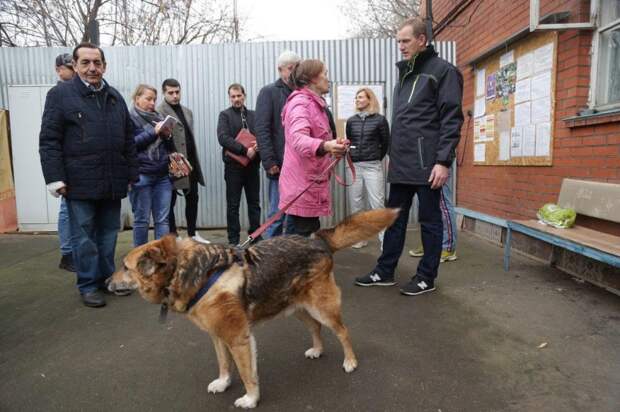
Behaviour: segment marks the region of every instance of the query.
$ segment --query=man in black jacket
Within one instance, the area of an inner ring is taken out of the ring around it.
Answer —
[[[106,280],[114,271],[114,257],[117,235],[120,225],[120,213],[121,199],[127,195],[128,185],[138,180],[138,163],[133,137],[134,128],[123,97],[102,78],[106,68],[105,56],[100,47],[87,43],[82,43],[73,50],[73,64],[77,74],[71,80],[58,84],[48,92],[42,119],[39,150],[44,177],[49,191],[60,194],[66,198],[69,213],[73,251],[77,273],[77,285],[85,305],[91,307],[105,306],[105,300],[102,294]]]
[[[281,113],[292,90],[288,82],[289,76],[296,63],[302,59],[293,51],[285,51],[278,57],[277,68],[280,77],[277,81],[262,88],[257,98],[256,111],[256,136],[263,166],[269,180],[269,205],[268,220],[278,211],[279,195],[278,187],[280,170],[283,161],[284,147],[284,129],[282,124]],[[283,215],[267,229],[266,233],[268,238],[280,235],[284,232],[292,234],[292,220]]]
[[[442,249],[442,218],[440,210],[441,188],[446,182],[458,142],[463,121],[462,102],[463,78],[457,68],[438,57],[432,45],[427,45],[426,24],[420,19],[409,19],[402,24],[397,35],[399,48],[405,60],[398,62],[399,80],[394,92],[388,181],[391,185],[388,203],[388,207],[401,207],[400,217],[385,233],[383,251],[374,269],[369,273],[355,279],[358,286],[390,286],[395,284],[394,273],[404,246],[409,213],[413,198],[417,194],[419,201],[419,219],[421,226],[424,254],[412,279],[400,289],[401,293],[411,296],[433,291]]]
[[[260,183],[259,168],[260,162],[256,144],[248,148],[235,140],[242,128],[248,129],[250,133],[255,134],[255,113],[245,107],[245,91],[242,85],[234,83],[229,86],[228,93],[231,107],[219,113],[217,129],[218,140],[222,148],[222,154],[225,167],[226,196],[227,208],[227,224],[228,240],[231,245],[238,245],[240,238],[240,229],[239,210],[242,190],[244,190],[247,203],[250,234],[260,226]],[[245,166],[226,153],[227,151],[235,155],[244,156],[250,159],[249,163]]]

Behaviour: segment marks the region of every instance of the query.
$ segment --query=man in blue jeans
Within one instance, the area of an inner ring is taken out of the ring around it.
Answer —
[[[273,83],[262,88],[258,95],[256,107],[256,137],[262,163],[269,180],[269,205],[268,219],[277,213],[279,200],[279,175],[282,164],[284,151],[284,130],[281,117],[282,110],[292,90],[287,80],[295,64],[302,59],[292,51],[285,51],[278,57],[277,68],[280,78]],[[284,232],[292,233],[292,220],[285,214],[270,226],[265,233],[268,238],[280,235]]]
[[[412,279],[400,288],[400,292],[405,295],[414,296],[435,290],[435,280],[437,276],[442,246],[441,188],[446,183],[459,139],[463,118],[461,102],[463,85],[462,76],[456,67],[438,57],[432,45],[427,45],[426,24],[420,19],[408,19],[400,26],[397,36],[399,48],[405,60],[398,62],[399,81],[394,90],[391,138],[389,153],[390,157],[388,176],[390,187],[388,206],[402,209],[395,223],[386,230],[382,252],[374,269],[365,275],[356,278],[355,284],[359,286],[395,286],[395,270],[404,247],[409,213],[415,194],[419,200],[419,219],[421,226],[424,254]]]
[[[114,257],[117,235],[120,225],[120,211],[121,199],[127,195],[128,185],[138,180],[138,164],[133,136],[134,129],[123,97],[102,78],[106,68],[105,56],[101,48],[89,43],[82,43],[73,50],[73,65],[77,74],[68,82],[59,83],[48,92],[41,125],[39,150],[44,177],[49,190],[66,198],[71,228],[72,247],[77,273],[77,285],[84,304],[89,307],[100,307],[106,304],[102,291],[105,287],[105,282],[114,272]]]

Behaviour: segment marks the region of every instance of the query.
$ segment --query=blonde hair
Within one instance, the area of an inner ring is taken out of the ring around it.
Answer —
[[[157,96],[157,90],[155,87],[145,84],[139,84],[134,91],[132,95],[132,101],[134,101],[135,102],[137,98],[143,95],[146,90],[150,90],[154,92],[155,96]]]
[[[364,110],[370,114],[376,114],[380,112],[380,106],[377,97],[371,89],[367,87],[362,87],[356,92],[355,96],[363,92],[364,92],[369,100],[369,106],[367,110]],[[356,107],[356,111],[360,112],[359,111]]]

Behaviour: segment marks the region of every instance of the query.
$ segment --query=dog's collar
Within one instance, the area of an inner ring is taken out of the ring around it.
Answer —
[[[186,307],[187,311],[191,310],[191,309],[208,291],[217,281],[223,273],[224,273],[225,269],[220,269],[211,274],[208,279],[206,283],[205,283],[188,303]]]

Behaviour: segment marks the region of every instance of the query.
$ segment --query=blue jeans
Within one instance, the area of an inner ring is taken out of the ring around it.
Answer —
[[[417,268],[416,275],[423,280],[432,281],[437,277],[442,248],[442,215],[440,209],[441,190],[432,190],[429,185],[413,185],[391,184],[387,207],[396,207],[401,208],[399,216],[393,225],[388,228],[385,233],[382,253],[378,260],[374,271],[380,274],[382,278],[393,278],[400,257],[404,247],[409,214],[414,195],[417,195],[419,202],[419,219],[421,227],[422,242],[425,252]]]
[[[284,233],[289,234],[294,234],[293,220],[290,216],[285,214],[279,219],[274,222],[266,231],[266,237],[269,238],[281,235]],[[269,219],[278,212],[279,196],[279,189],[278,185],[279,183],[278,179],[273,179],[269,178],[269,210],[267,219]]]
[[[443,229],[443,237],[442,250],[452,252],[456,250],[457,237],[457,225],[454,208],[453,201],[452,179],[453,179],[452,168],[450,171],[450,176],[447,182],[442,186],[442,194],[440,202],[440,207],[442,215]]]
[[[134,216],[133,233],[134,247],[144,244],[148,242],[148,232],[151,214],[152,214],[154,223],[154,235],[155,239],[159,239],[163,236],[169,233],[169,214],[173,187],[170,179],[167,175],[163,177],[140,174],[139,182],[133,185],[129,195],[130,200]]]
[[[58,234],[60,242],[60,250],[62,255],[72,255],[71,238],[71,231],[69,218],[69,214],[67,206],[66,200],[63,195],[61,197],[60,208],[58,218]]]
[[[121,203],[120,199],[112,200],[82,200],[66,199],[71,229],[71,235],[74,263],[77,273],[77,286],[81,294],[94,291],[104,287],[104,282],[115,271],[114,258],[117,236],[120,226],[120,213]]]

